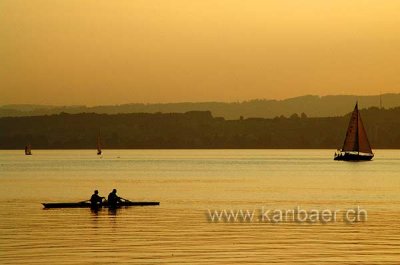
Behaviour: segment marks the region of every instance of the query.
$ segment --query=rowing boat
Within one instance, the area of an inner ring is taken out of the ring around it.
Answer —
[[[91,203],[86,201],[85,202],[67,203],[42,203],[45,209],[46,208],[89,208],[91,207]],[[160,204],[160,202],[139,202],[125,201],[123,202],[118,203],[117,207],[142,206],[156,206]],[[104,203],[103,202],[102,207],[108,207],[108,203]]]

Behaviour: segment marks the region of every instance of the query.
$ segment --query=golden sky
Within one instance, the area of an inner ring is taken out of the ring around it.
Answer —
[[[279,99],[308,94],[378,94],[382,92],[400,92],[400,1],[394,0],[174,0],[0,0],[0,103],[77,104],[94,105],[139,102],[224,101],[238,101],[258,98]]]

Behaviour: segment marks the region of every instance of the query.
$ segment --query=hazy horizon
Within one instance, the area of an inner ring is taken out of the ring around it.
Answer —
[[[0,85],[1,92],[0,104],[93,105],[121,104],[130,102],[147,103],[220,101],[228,102],[258,98],[269,98],[282,99],[308,94],[326,95],[335,94],[368,94],[400,92],[399,60],[400,34],[400,17],[397,12],[400,8],[400,1],[321,1],[317,0],[301,1],[253,0],[244,2],[235,0],[201,1],[174,0],[168,1],[100,1],[2,0],[0,4]]]
[[[332,94],[324,95],[306,94],[302,95],[284,98],[254,98],[242,100],[228,101],[219,101],[215,100],[203,101],[182,101],[160,102],[131,102],[111,104],[101,104],[97,105],[97,104],[92,105],[86,104],[51,104],[29,103],[11,103],[1,104],[0,102],[0,107],[17,105],[36,106],[34,105],[41,106],[58,107],[69,106],[73,107],[74,106],[96,107],[101,106],[127,105],[132,104],[156,105],[159,104],[177,104],[192,103],[196,104],[207,103],[242,103],[256,101],[283,101],[301,98],[304,97],[316,97],[320,98],[329,97],[372,97],[381,95],[379,94],[358,94],[360,95],[352,94]],[[400,92],[389,92],[387,93],[381,93],[382,96],[386,95],[395,94],[393,95],[400,94]]]

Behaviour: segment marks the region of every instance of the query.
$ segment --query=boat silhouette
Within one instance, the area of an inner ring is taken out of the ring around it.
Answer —
[[[100,134],[97,138],[97,155],[101,155],[102,153],[101,145],[101,141]]]
[[[25,155],[32,155],[31,149],[31,145],[29,144],[25,146]]]
[[[346,135],[344,143],[342,149],[338,149],[334,156],[334,160],[349,161],[366,161],[370,160],[374,157],[362,120],[358,108],[358,103],[356,103],[355,107],[351,116]]]

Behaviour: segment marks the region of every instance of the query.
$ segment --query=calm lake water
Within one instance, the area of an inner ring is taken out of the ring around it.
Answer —
[[[24,156],[22,151],[0,151],[0,264],[154,264],[159,263],[182,264],[211,264],[258,263],[295,264],[400,264],[400,150],[376,150],[374,161],[354,163],[333,161],[334,150],[105,150],[102,158],[95,155],[95,150],[33,150],[33,156]],[[368,220],[349,224],[341,220],[327,223],[271,222],[211,222],[207,210],[228,210],[293,209],[298,206],[305,210],[318,209],[346,210],[359,206],[368,212]],[[116,187],[120,196],[137,201],[161,201],[161,206],[123,208],[113,212],[104,209],[95,214],[87,209],[43,209],[41,202],[75,202],[89,199],[94,189],[99,189],[101,196],[105,196]]]

